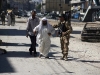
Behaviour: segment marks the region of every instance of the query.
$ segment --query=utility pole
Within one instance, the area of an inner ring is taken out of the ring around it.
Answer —
[[[59,5],[60,9],[59,13],[60,12],[61,15],[61,8],[62,4],[61,6],[61,0],[60,1]]]
[[[0,14],[1,14],[2,2],[2,0],[0,0]]]
[[[89,3],[92,7],[92,0],[89,0]]]
[[[2,6],[2,0],[0,0],[0,10]]]
[[[42,0],[41,5],[41,12],[44,13],[44,9],[43,7],[44,3],[43,5],[44,1]]]

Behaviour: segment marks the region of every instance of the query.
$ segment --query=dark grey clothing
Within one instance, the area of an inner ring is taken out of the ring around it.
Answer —
[[[5,13],[1,13],[1,20],[3,25],[5,25]]]
[[[27,24],[27,28],[26,29],[28,34],[30,38],[31,44],[31,45],[29,50],[31,55],[32,52],[33,50],[35,55],[36,53],[36,37],[33,32],[33,30],[39,23],[39,18],[35,17],[35,19],[34,19],[31,17],[29,17]]]
[[[34,36],[33,31],[34,28],[38,25],[40,20],[39,20],[38,16],[37,18],[36,16],[34,20],[32,17],[29,17],[27,24],[27,28],[26,29],[29,35]]]
[[[31,44],[29,51],[30,49],[30,51],[34,51],[34,54],[36,54],[36,36],[30,36]]]
[[[1,20],[4,21],[5,21],[5,13],[1,13]]]

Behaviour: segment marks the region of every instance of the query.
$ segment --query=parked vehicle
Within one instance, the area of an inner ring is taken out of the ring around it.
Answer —
[[[86,13],[80,13],[79,18],[80,21],[82,21],[85,14]]]
[[[86,23],[81,33],[81,39],[82,41],[95,40],[100,40],[100,23],[93,22],[89,22],[87,23]]]
[[[27,17],[30,17],[31,16],[31,12],[27,12]]]
[[[80,13],[75,13],[74,16],[75,19],[79,19]]]
[[[36,14],[36,15],[41,18],[44,16],[43,14],[39,13]]]

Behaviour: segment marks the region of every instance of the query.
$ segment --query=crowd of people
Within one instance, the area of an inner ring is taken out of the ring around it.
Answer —
[[[10,25],[13,26],[15,25],[15,13],[14,15],[13,11],[7,12],[7,15],[3,10],[0,15],[1,21],[3,26],[4,25],[5,27],[5,22],[7,17],[7,25],[10,26]],[[0,47],[0,54],[6,54],[8,52],[4,49],[1,49]],[[0,45],[2,41],[3,40],[0,40]]]
[[[60,21],[58,24],[59,25],[54,25],[54,26],[49,23],[46,17],[43,17],[40,21],[38,17],[36,17],[36,11],[33,10],[32,12],[32,16],[28,19],[26,31],[27,31],[26,37],[30,36],[28,37],[30,37],[31,45],[29,49],[29,52],[31,56],[32,54],[32,50],[33,52],[34,57],[37,56],[36,47],[36,41],[39,41],[37,42],[39,46],[39,53],[40,51],[39,57],[40,59],[43,55],[45,58],[49,58],[50,45],[51,43],[50,36],[55,33],[55,29],[53,28],[57,27],[58,29],[58,33],[60,36],[61,49],[62,55],[61,60],[67,60],[68,52],[69,48],[68,48],[70,36],[71,31],[72,33],[72,28],[70,22],[70,16],[69,18],[68,14],[64,14],[59,15]],[[67,15],[67,19],[66,16]]]
[[[13,11],[11,11],[9,12],[8,10],[7,15],[3,10],[1,14],[0,14],[2,25],[5,25],[5,19],[7,18],[8,23],[7,24],[8,26],[12,25],[13,27],[15,24],[15,15]]]
[[[63,14],[59,15],[59,20],[60,20],[58,24],[56,25],[52,25],[49,23],[47,18],[45,17],[44,16],[41,20],[36,16],[36,12],[37,11],[33,10],[30,17],[28,18],[26,32],[27,32],[26,35],[27,38],[30,37],[31,45],[29,49],[30,56],[31,55],[33,54],[35,58],[37,55],[36,46],[36,42],[39,46],[39,58],[43,57],[48,58],[49,58],[49,53],[50,49],[51,41],[50,37],[55,33],[55,27],[58,28],[58,32],[60,39],[61,47],[61,51],[62,55],[61,60],[65,60],[65,61],[69,60],[67,58],[69,49],[68,45],[69,45],[70,34],[72,31],[72,29],[70,21],[70,13]],[[15,21],[15,16],[13,12],[13,11],[7,13],[7,18],[8,22],[7,24],[8,26],[13,25],[14,27]],[[3,25],[5,25],[5,15],[4,10],[1,14],[1,20]]]

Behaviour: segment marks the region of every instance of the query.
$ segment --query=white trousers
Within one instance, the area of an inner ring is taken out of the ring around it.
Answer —
[[[47,57],[50,50],[50,46],[51,42],[49,37],[47,40],[39,40],[39,46],[40,54],[41,54],[46,57],[46,55]]]

